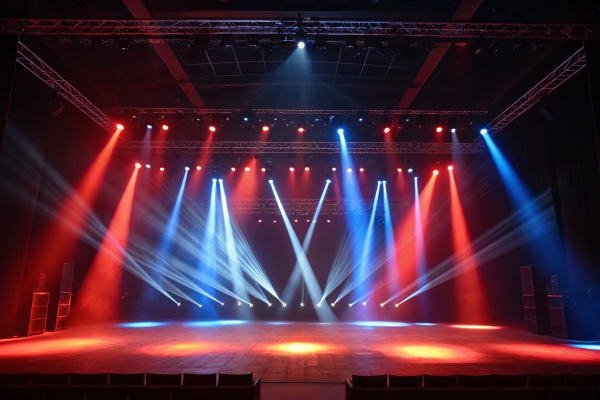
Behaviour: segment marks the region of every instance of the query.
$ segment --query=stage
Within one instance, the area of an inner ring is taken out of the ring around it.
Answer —
[[[420,324],[393,322],[326,323],[274,322],[253,322],[223,320],[219,321],[124,323],[73,328],[59,332],[51,332],[38,336],[0,341],[0,373],[32,372],[47,373],[74,372],[84,373],[105,372],[199,373],[220,372],[241,373],[250,371],[265,382],[318,382],[339,383],[353,374],[396,374],[401,375],[434,374],[551,374],[575,373],[584,374],[600,373],[600,346],[572,342],[551,337],[528,334],[521,330],[503,327]]]

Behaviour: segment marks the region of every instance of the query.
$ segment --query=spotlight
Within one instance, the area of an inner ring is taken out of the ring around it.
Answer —
[[[116,125],[116,128],[121,131],[124,130],[124,126],[123,125],[119,123],[119,124]]]
[[[140,167],[141,169],[141,164],[139,163],[135,163],[135,167],[139,169]]]
[[[360,167],[359,170],[360,172],[364,172],[364,168],[362,167]]]
[[[398,168],[397,170],[398,172],[402,172],[402,168]]]
[[[242,306],[240,305],[242,304],[239,300],[237,304],[238,306]]]
[[[304,307],[304,303],[300,303],[300,306],[303,307]]]
[[[318,302],[317,307],[321,307],[321,303],[319,303]]]
[[[262,131],[264,132],[268,132],[270,130],[269,126],[266,125],[262,127]]]
[[[304,49],[308,38],[308,35],[305,31],[301,30],[300,30],[296,33],[295,38],[295,39],[297,43],[297,47],[300,49]]]
[[[489,131],[485,128],[483,128],[480,130],[480,134],[483,135],[487,134],[488,132]]]
[[[245,117],[243,118],[244,122],[248,122],[249,118],[248,120],[248,117]]]
[[[413,171],[412,167],[411,169],[410,167],[407,171],[410,173],[414,172]]]
[[[151,169],[151,165],[150,164],[146,164],[145,167],[149,169],[150,167]]]
[[[217,180],[219,181],[217,182],[222,183],[223,181],[223,179],[221,178]]]
[[[197,305],[200,307],[198,308],[202,308],[202,305],[201,304]]]
[[[271,179],[267,182],[271,184],[273,183],[273,179]]]
[[[389,133],[391,129],[389,127],[385,127],[383,131],[385,133]]]
[[[184,169],[187,171],[189,171],[189,167],[186,166]]]
[[[452,128],[451,131],[451,133],[456,133],[456,129],[454,128]]]
[[[344,129],[341,128],[337,130],[337,133],[341,135],[344,134]]]
[[[274,220],[273,219],[273,223],[276,223],[278,221]]]
[[[306,171],[310,171],[310,169],[307,165],[304,169]]]
[[[263,167],[262,169],[261,167],[261,171],[264,172],[266,171],[266,168]]]
[[[438,175],[439,173],[439,171],[438,170],[434,170],[433,173],[433,175]]]
[[[347,168],[347,172],[352,172],[352,169],[351,168]]]
[[[380,307],[384,307],[384,303],[380,303]]]
[[[216,183],[217,181],[216,177],[215,179],[214,177],[212,180],[213,183]]]
[[[249,307],[253,307],[253,304],[251,303],[250,302]]]
[[[216,131],[216,127],[211,125],[211,126],[208,127],[209,131],[214,132]]]
[[[451,171],[453,170],[453,166],[451,164],[449,167],[448,165],[448,170]]]
[[[289,167],[290,172],[291,171],[295,171],[295,167]]]
[[[166,169],[164,167],[160,167],[160,171],[164,171]]]
[[[146,128],[151,130],[152,129],[152,125],[148,124]]]
[[[231,171],[236,171],[236,168],[235,167],[231,167]]]
[[[282,306],[285,307],[288,305],[286,303],[282,303]]]
[[[363,304],[362,302],[363,306],[366,306],[367,302],[363,302]]]
[[[329,179],[326,180],[327,183],[331,183],[331,180]]]
[[[335,307],[335,303],[331,303],[331,306],[334,307]]]
[[[297,130],[298,133],[302,133],[306,130],[302,127],[299,127]]]
[[[201,166],[197,166],[196,168],[198,171],[201,170]]]
[[[332,171],[334,172],[338,170],[337,169],[336,167],[332,167],[331,170]]]
[[[352,303],[349,303],[349,307],[352,307],[353,306]]]
[[[435,129],[435,130],[437,133],[441,133],[443,131],[443,127],[441,126],[437,126]]]
[[[167,130],[169,129],[169,126],[165,124],[163,124],[162,127],[162,129],[166,131]]]
[[[246,172],[250,171],[250,167],[246,167],[244,168]]]
[[[399,304],[395,304],[395,307],[398,308],[399,306]]]
[[[298,222],[297,218],[296,220],[295,218],[294,222]]]
[[[258,222],[261,223],[262,223],[262,219],[259,219]]]

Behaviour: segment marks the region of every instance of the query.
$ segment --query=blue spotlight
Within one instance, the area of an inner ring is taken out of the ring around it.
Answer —
[[[326,180],[327,183],[331,183],[331,180],[329,179]]]
[[[452,128],[451,131],[451,133],[456,133],[456,129],[454,128]]]
[[[244,117],[243,120],[246,122],[248,122],[248,117]]]
[[[267,182],[271,184],[273,183],[273,179],[271,179]]]
[[[489,131],[485,128],[483,128],[480,130],[480,134],[482,135],[486,135],[488,132]]]
[[[223,182],[223,179],[220,178],[219,180],[218,178],[218,182],[221,183]]]
[[[338,134],[343,135],[344,133],[344,129],[340,128],[337,130],[337,132]]]
[[[189,171],[189,167],[187,167],[183,168],[187,171]]]
[[[212,180],[213,183],[216,183],[217,181],[216,177],[215,179],[214,177]]]

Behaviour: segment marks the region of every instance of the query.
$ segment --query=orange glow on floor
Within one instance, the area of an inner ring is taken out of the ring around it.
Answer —
[[[25,340],[13,341],[0,343],[0,352],[4,357],[17,356],[30,356],[71,352],[80,352],[86,350],[96,350],[107,346],[111,343],[106,340],[94,338],[50,339],[46,340],[40,341]]]
[[[434,363],[438,362],[447,363],[468,363],[478,361],[481,357],[479,353],[468,348],[468,347],[448,345],[420,344],[413,344],[409,345],[389,345],[381,347],[380,350],[385,354],[393,355],[397,357],[409,359],[413,362]]]
[[[292,343],[287,343],[272,345],[268,347],[268,350],[274,351],[280,353],[300,354],[309,353],[329,351],[333,349],[333,346],[318,343],[300,342],[290,342]]]
[[[592,350],[574,348],[567,345],[544,344],[512,343],[510,344],[499,344],[491,345],[490,348],[493,351],[497,351],[527,358],[533,358],[542,359],[550,361],[567,362],[580,362],[598,364],[600,359],[598,351]]]
[[[139,169],[135,168],[116,210],[112,220],[81,287],[72,312],[71,323],[90,323],[116,320],[118,316],[118,306],[122,273],[123,251],[126,247],[136,182]]]
[[[450,195],[451,211],[452,233],[456,266],[460,266],[456,280],[456,291],[458,310],[458,315],[460,322],[480,324],[488,321],[489,312],[479,276],[477,260],[475,259],[471,245],[471,241],[452,170],[449,173],[451,197]]]
[[[494,330],[501,329],[503,328],[497,326],[483,325],[451,325],[451,327],[461,329],[485,330]]]
[[[140,353],[157,356],[189,356],[197,354],[202,354],[209,353],[211,348],[211,344],[204,342],[183,342],[181,343],[177,343],[164,345],[146,346],[141,348],[138,352]]]

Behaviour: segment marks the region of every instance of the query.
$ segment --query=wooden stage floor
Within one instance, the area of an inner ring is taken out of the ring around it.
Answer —
[[[394,374],[405,375],[428,374],[522,374],[600,373],[600,354],[598,344],[589,349],[575,347],[576,343],[549,337],[528,334],[521,330],[497,327],[493,329],[476,329],[446,325],[363,322],[359,323],[281,323],[230,321],[199,322],[135,323],[74,328],[33,337],[4,340],[0,341],[0,373],[37,372],[44,373],[77,372],[82,373],[105,372],[199,373],[220,372],[238,373],[251,371],[265,382],[340,382],[354,374]]]

